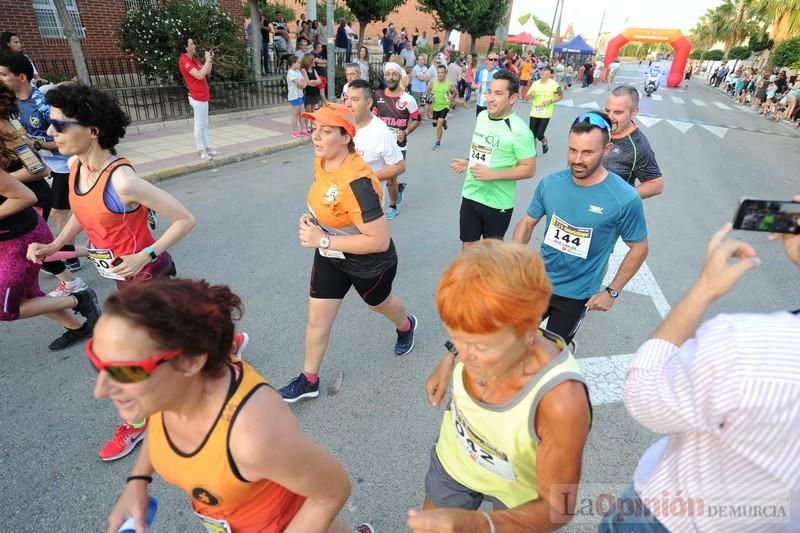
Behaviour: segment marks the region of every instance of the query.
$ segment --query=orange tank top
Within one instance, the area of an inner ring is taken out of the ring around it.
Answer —
[[[172,444],[160,412],[151,416],[148,425],[148,448],[152,465],[160,477],[189,494],[194,511],[201,517],[209,530],[222,533],[279,533],[286,528],[306,500],[271,480],[247,481],[239,473],[228,448],[231,428],[241,407],[261,387],[268,384],[247,362],[237,360],[230,364],[231,382],[228,397],[213,426],[200,447],[192,453],[183,453]]]
[[[71,210],[85,231],[90,241],[90,248],[108,250],[116,257],[137,253],[146,247],[152,245],[155,241],[149,229],[147,209],[140,206],[129,212],[121,213],[112,212],[106,205],[104,198],[105,192],[114,171],[121,166],[128,166],[132,168],[132,164],[126,158],[118,158],[107,165],[102,171],[97,181],[88,191],[81,193],[78,189],[78,179],[81,163],[76,159],[70,168],[69,189],[69,200]]]

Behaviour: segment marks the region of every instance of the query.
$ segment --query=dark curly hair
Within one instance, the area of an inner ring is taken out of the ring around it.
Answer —
[[[7,163],[17,157],[13,147],[19,142],[19,135],[13,130],[6,132],[0,131],[0,167],[5,167]],[[9,120],[10,117],[18,113],[17,99],[14,92],[6,85],[0,82],[0,120]]]
[[[158,278],[146,283],[131,284],[110,296],[105,303],[104,312],[108,315],[125,319],[135,326],[144,329],[165,350],[181,349],[187,357],[207,354],[207,359],[202,371],[209,375],[218,375],[230,358],[234,332],[234,322],[243,316],[242,300],[225,285],[212,285],[204,280]]]
[[[60,109],[65,116],[73,120],[77,120],[85,127],[93,127],[98,129],[98,143],[103,149],[112,150],[126,133],[126,128],[131,122],[129,117],[120,107],[118,103],[113,97],[102,91],[84,84],[72,83],[66,83],[58,85],[47,92],[46,99],[51,106]]]
[[[9,120],[10,117],[18,114],[18,107],[16,95],[12,89],[0,81],[0,119]]]

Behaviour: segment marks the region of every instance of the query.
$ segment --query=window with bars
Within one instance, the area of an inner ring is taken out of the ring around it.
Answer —
[[[218,5],[220,1],[216,0],[195,0],[195,3],[199,5]]]
[[[53,0],[32,0],[33,9],[37,20],[40,34],[43,38],[65,38],[64,31],[59,18],[56,7]],[[85,30],[82,23],[76,2],[76,0],[65,0],[67,11],[80,37],[85,37]]]
[[[152,7],[157,7],[158,3],[157,0],[125,0],[126,12],[130,13],[139,10]]]

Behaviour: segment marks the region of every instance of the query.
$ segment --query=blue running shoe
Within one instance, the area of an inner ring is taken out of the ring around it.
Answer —
[[[385,215],[387,219],[387,220],[391,220],[395,218],[398,214],[398,210],[395,208],[390,207],[386,212]]]
[[[398,184],[398,195],[397,202],[398,206],[402,201],[403,199],[403,195],[407,185],[405,182],[402,182]]]
[[[302,372],[286,386],[282,388],[278,391],[287,403],[294,403],[301,399],[310,398],[315,398],[319,396],[319,380],[315,383],[311,383]]]
[[[397,329],[397,341],[395,347],[395,355],[406,355],[413,349],[414,343],[415,333],[418,323],[417,318],[413,315],[409,315],[408,318],[411,324],[411,328],[406,332],[401,332]]]

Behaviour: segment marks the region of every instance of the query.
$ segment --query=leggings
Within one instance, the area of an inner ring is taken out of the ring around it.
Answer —
[[[537,140],[544,142],[546,129],[549,123],[550,118],[544,118],[530,117],[529,124],[530,129]]]
[[[209,124],[208,120],[209,102],[202,102],[195,100],[190,95],[189,102],[193,109],[193,114],[194,134],[197,150],[201,151],[209,149],[208,130]]]

